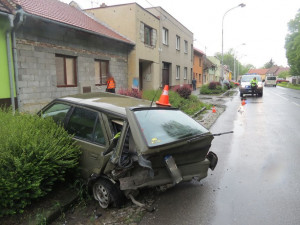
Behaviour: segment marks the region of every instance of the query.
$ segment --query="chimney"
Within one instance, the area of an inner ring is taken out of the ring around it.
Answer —
[[[102,3],[100,7],[100,8],[104,8],[108,6],[104,3]]]

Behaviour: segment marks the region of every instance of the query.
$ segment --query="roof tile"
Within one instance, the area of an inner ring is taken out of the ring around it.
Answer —
[[[14,0],[15,3],[20,5],[23,9],[27,13],[45,18],[62,23],[66,24],[99,34],[99,35],[104,36],[118,40],[130,44],[134,44],[134,43],[106,26],[100,23],[94,19],[89,15],[83,11],[60,1],[56,0]]]

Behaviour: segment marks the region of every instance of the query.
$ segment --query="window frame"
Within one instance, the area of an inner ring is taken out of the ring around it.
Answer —
[[[176,35],[176,50],[180,51],[180,36]]]
[[[186,40],[184,40],[184,53],[188,54],[188,41]]]
[[[76,56],[72,56],[60,54],[55,54],[55,59],[58,58],[63,58],[63,75],[64,85],[58,85],[58,84],[56,81],[57,87],[77,87],[77,58]],[[67,74],[67,67],[66,60],[68,59],[72,59],[73,61],[73,67],[74,75],[73,73],[74,83],[76,84],[68,85]],[[58,66],[55,62],[56,70],[56,78],[58,78],[57,67]]]
[[[151,46],[152,46],[152,36],[153,28],[152,28],[149,26],[145,24],[144,25],[144,44]],[[149,30],[149,43],[145,41],[148,39],[148,38],[145,37],[147,37],[146,30],[147,29]]]
[[[162,30],[162,42],[164,45],[168,45],[169,43],[169,32],[167,28],[163,27]]]
[[[187,67],[184,67],[184,80],[187,80]]]
[[[179,80],[180,78],[180,66],[178,65],[176,65],[176,80]]]
[[[107,85],[107,79],[109,72],[109,60],[106,60],[96,59],[95,58],[94,63],[99,63],[99,69],[100,67],[99,72],[100,74],[97,75],[100,77],[100,83],[96,83],[96,79],[95,81],[95,85],[98,86],[102,86]],[[103,79],[101,71],[101,63],[104,63],[102,62],[106,63],[106,77],[107,78]],[[95,79],[96,77],[96,70],[95,72]],[[94,69],[96,69],[95,67]]]

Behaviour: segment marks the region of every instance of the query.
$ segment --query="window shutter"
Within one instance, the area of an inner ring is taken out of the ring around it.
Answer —
[[[140,36],[141,42],[144,42],[144,25],[141,21],[140,26]]]
[[[152,42],[151,45],[154,46],[156,46],[157,37],[157,33],[156,29],[152,29],[152,40],[151,38]]]

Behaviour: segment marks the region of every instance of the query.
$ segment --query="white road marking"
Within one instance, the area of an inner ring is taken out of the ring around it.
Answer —
[[[278,96],[283,99],[292,103],[300,107],[300,104],[297,103],[289,100],[289,99],[284,97],[279,94],[275,93],[276,92],[271,91],[273,94]]]

